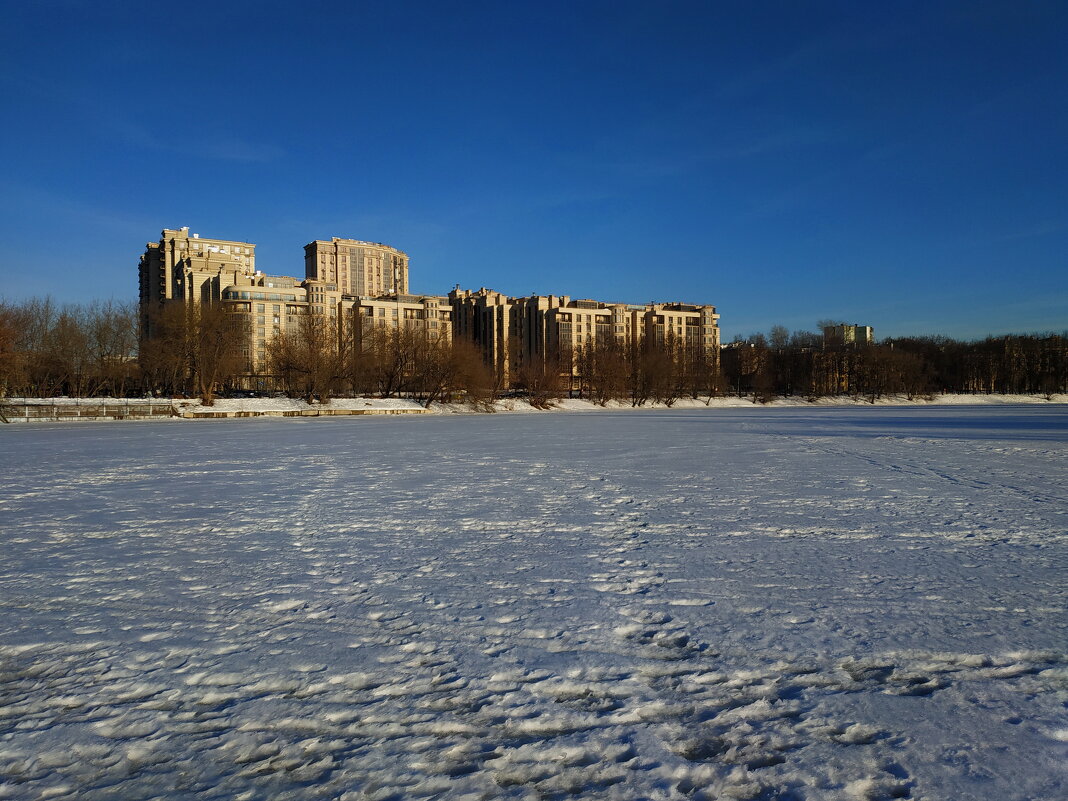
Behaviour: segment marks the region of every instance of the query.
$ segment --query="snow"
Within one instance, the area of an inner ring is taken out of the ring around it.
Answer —
[[[285,397],[265,398],[220,398],[215,399],[212,406],[204,406],[199,399],[151,399],[155,404],[171,401],[178,412],[205,411],[258,414],[317,410],[391,411],[427,412],[421,403],[411,399],[362,397],[334,398],[323,404]],[[882,396],[872,404],[864,397],[856,398],[848,396],[822,397],[810,401],[801,397],[775,398],[761,408],[791,408],[878,406],[1035,405],[1068,404],[1068,394],[1041,395],[975,394],[933,395],[930,399],[918,396],[911,399],[901,395]],[[575,398],[554,399],[550,409],[534,408],[523,398],[507,398],[494,401],[491,410],[500,413],[543,413],[547,411],[617,411],[630,410],[638,412],[667,408],[661,403],[649,402],[634,409],[629,402],[611,401],[604,407],[588,400]],[[43,406],[116,406],[148,403],[149,399],[93,398],[12,398],[0,399],[1,404]],[[671,409],[718,409],[753,408],[753,398],[729,396],[703,399],[681,398],[674,402]],[[432,403],[429,411],[440,414],[460,414],[481,413],[482,409],[463,403]]]
[[[0,428],[0,603],[0,798],[383,799],[410,798],[827,799],[1049,799],[1065,797],[1068,784],[1068,585],[1068,407],[1061,405],[758,407],[525,414],[215,420],[209,423],[43,424]]]
[[[911,399],[902,395],[890,395],[879,397],[873,405],[868,398],[845,396],[821,397],[810,400],[800,397],[778,397],[765,404],[760,404],[761,408],[793,408],[879,406],[971,406],[975,405],[1068,404],[1068,394],[1039,395],[977,394],[944,394],[928,398],[917,396]],[[635,408],[629,402],[609,401],[604,407],[586,399],[570,398],[553,400],[550,409],[535,409],[523,398],[505,398],[493,403],[493,411],[500,413],[539,413],[547,411],[618,411],[629,410],[638,412],[669,408],[662,403],[650,402]],[[678,410],[687,409],[743,409],[755,407],[752,397],[727,396],[712,398],[681,398],[675,401],[670,408]],[[431,408],[438,413],[471,413],[479,411],[468,405],[435,403]],[[384,401],[365,399],[372,404]],[[349,403],[336,399],[333,403]]]

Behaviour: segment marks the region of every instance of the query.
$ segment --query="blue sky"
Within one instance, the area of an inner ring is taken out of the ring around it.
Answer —
[[[298,3],[9,2],[0,39],[0,153],[0,295],[13,299],[49,293],[59,301],[136,297],[136,258],[162,228],[188,225],[203,236],[255,241],[262,270],[302,276],[304,243],[331,235],[386,242],[410,253],[412,291],[443,294],[454,285],[633,302],[673,300],[716,304],[726,339],[777,325],[807,330],[826,317],[874,325],[877,337],[935,333],[967,338],[1068,326],[1068,2],[489,2]]]

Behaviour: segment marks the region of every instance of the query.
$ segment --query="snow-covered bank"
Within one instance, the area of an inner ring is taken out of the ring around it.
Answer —
[[[534,408],[524,399],[501,399],[492,406],[495,412],[578,411],[676,409],[810,408],[815,407],[896,406],[952,406],[1036,404],[1068,404],[1068,394],[1041,395],[959,394],[933,395],[930,399],[917,397],[911,399],[902,395],[883,396],[872,403],[867,399],[844,396],[824,397],[808,400],[800,397],[778,398],[766,403],[755,403],[751,397],[740,398],[736,396],[698,399],[684,398],[675,401],[670,407],[662,403],[648,403],[637,408],[626,402],[612,401],[603,406],[585,399],[555,399],[549,409]],[[444,412],[467,413],[481,410],[462,404],[434,404],[432,408]]]
[[[334,400],[325,404],[309,404],[301,400],[278,398],[217,399],[210,407],[197,400],[181,399],[47,398],[0,398],[0,421],[13,423],[126,421],[167,418],[182,419],[207,419],[269,416],[280,417],[419,414],[433,413],[414,401],[395,399],[351,398]]]
[[[422,413],[452,414],[566,411],[574,412],[665,409],[792,408],[869,406],[953,406],[964,405],[1067,404],[1068,395],[1025,395],[958,394],[909,399],[904,396],[885,396],[872,403],[865,399],[840,396],[820,398],[810,401],[797,397],[776,399],[765,404],[755,404],[751,398],[725,397],[709,399],[681,398],[669,407],[662,403],[648,403],[637,408],[623,402],[613,401],[604,406],[582,399],[557,399],[546,409],[534,407],[521,398],[500,399],[488,407],[462,403],[434,403],[428,410],[415,400],[361,397],[332,399],[326,404],[309,404],[302,400],[286,398],[217,398],[212,406],[204,406],[198,399],[32,398],[0,398],[0,412],[11,422],[57,422],[117,420],[141,420],[159,416],[159,409],[169,403],[175,418],[188,419],[271,416],[326,416]]]
[[[926,801],[1051,799],[1065,796],[1068,740],[1068,586],[1068,406],[984,408],[659,410],[649,414],[428,416],[405,420],[223,421],[202,427],[167,424],[9,427],[0,454],[0,603],[0,798],[247,798],[252,799],[537,798],[870,800],[909,797]]]
[[[359,397],[355,398],[335,398],[326,404],[307,404],[302,400],[286,398],[259,398],[217,399],[212,407],[202,407],[198,400],[174,401],[178,409],[209,409],[231,412],[262,412],[304,410],[423,409],[422,404],[414,400]],[[1068,395],[1054,395],[1049,398],[1041,395],[963,395],[939,395],[930,400],[920,398],[910,399],[904,396],[888,396],[878,399],[875,405],[888,406],[1048,404],[1068,404]],[[670,408],[680,409],[773,408],[810,408],[816,406],[871,406],[867,400],[848,397],[820,398],[810,402],[802,398],[778,398],[767,404],[755,404],[751,398],[721,397],[709,400],[685,398],[675,402]],[[497,412],[605,411],[665,409],[665,404],[649,403],[640,407],[633,407],[628,403],[614,401],[603,407],[591,401],[580,399],[559,399],[554,401],[549,409],[538,409],[522,398],[507,398],[496,401],[491,408]],[[453,404],[433,403],[430,410],[439,413],[480,413],[488,410],[468,404]]]

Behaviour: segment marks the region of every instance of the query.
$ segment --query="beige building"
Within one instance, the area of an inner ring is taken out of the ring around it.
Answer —
[[[403,295],[408,293],[408,255],[385,244],[333,237],[330,241],[316,240],[305,246],[305,278],[336,285],[344,295],[375,297],[392,294]]]
[[[824,344],[827,346],[872,345],[874,341],[873,327],[868,326],[844,324],[833,326],[823,328]]]
[[[221,300],[222,289],[233,284],[250,282],[258,276],[255,263],[255,245],[246,242],[202,238],[196,233],[190,234],[188,226],[177,229],[163,229],[159,242],[148,242],[139,263],[139,297],[142,314],[142,336],[152,336],[152,323],[150,311],[168,301],[176,301],[209,303]]]
[[[578,353],[583,347],[612,339],[624,344],[653,343],[717,353],[720,345],[718,316],[714,306],[673,303],[653,303],[642,305],[603,302],[590,299],[573,300],[568,296],[547,296],[509,297],[489,289],[464,290],[457,286],[449,295],[453,308],[454,336],[474,341],[481,348],[485,362],[506,379],[523,365],[558,357],[569,363],[574,377]]]
[[[255,267],[255,244],[203,238],[185,228],[162,230],[160,241],[148,243],[139,265],[142,336],[153,336],[151,310],[169,302],[223,303],[233,313],[242,315],[249,338],[244,348],[250,385],[267,384],[267,349],[271,340],[282,333],[298,331],[300,315],[317,314],[340,321],[339,332],[351,331],[346,326],[354,325],[357,337],[371,325],[419,331],[429,336],[451,338],[451,308],[446,296],[418,296],[408,294],[408,257],[402,251],[380,244],[348,239],[317,240],[305,246],[305,278],[266,275]]]
[[[363,337],[371,331],[392,328],[419,332],[431,337],[452,340],[452,312],[448,296],[436,296],[392,295],[374,298],[366,297],[343,297],[342,306],[356,326],[357,335]]]
[[[498,375],[507,378],[518,366],[518,316],[515,312],[515,299],[485,288],[476,291],[462,290],[458,285],[448,295],[452,308],[453,335],[457,339],[475,343],[481,350],[484,362]]]
[[[221,288],[231,283],[230,277],[256,275],[255,245],[245,242],[202,238],[196,233],[190,234],[188,226],[178,229],[163,229],[159,243],[148,243],[139,264],[140,299],[142,304],[175,299],[208,302],[220,299]]]
[[[267,275],[256,269],[255,245],[245,242],[201,238],[187,227],[163,230],[159,242],[147,243],[139,268],[143,336],[152,336],[151,310],[169,302],[221,303],[240,317],[249,338],[245,347],[249,386],[270,386],[266,359],[271,340],[285,332],[297,332],[301,315],[314,314],[337,320],[339,335],[352,335],[366,344],[368,332],[392,329],[416,331],[433,338],[463,338],[479,346],[486,362],[506,381],[519,367],[558,358],[570,359],[572,377],[581,347],[613,338],[620,343],[654,343],[719,353],[718,315],[714,306],[674,303],[622,304],[552,295],[512,297],[484,288],[474,291],[456,288],[447,296],[413,295],[408,292],[409,259],[406,253],[383,244],[350,239],[315,240],[305,246],[305,278]]]

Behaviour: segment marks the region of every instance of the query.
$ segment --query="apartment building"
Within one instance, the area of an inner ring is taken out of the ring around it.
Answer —
[[[403,295],[408,293],[408,272],[409,256],[404,252],[383,244],[334,237],[330,241],[316,240],[305,246],[305,271],[308,279],[336,285],[343,294],[355,296],[376,297],[393,294]]]
[[[613,339],[619,343],[648,344],[717,353],[720,344],[718,316],[714,306],[676,303],[622,304],[552,295],[521,297],[509,297],[489,289],[465,290],[457,286],[448,295],[452,304],[455,335],[475,342],[482,351],[484,360],[500,375],[507,378],[524,365],[551,358],[562,360],[562,369],[574,376],[579,352],[583,347]]]
[[[453,337],[452,314],[449,299],[445,296],[388,295],[379,297],[343,297],[342,306],[344,312],[352,322],[358,341],[365,341],[371,332],[388,328],[415,331],[433,337],[451,341]]]
[[[255,260],[255,245],[241,241],[202,238],[187,227],[176,229],[163,229],[159,242],[149,242],[139,262],[139,297],[142,314],[142,335],[150,337],[153,333],[153,322],[150,310],[170,301],[180,300],[190,304],[194,302],[208,303],[219,301],[224,287],[253,280],[257,275]]]
[[[506,377],[514,372],[518,356],[515,345],[518,338],[514,299],[484,287],[475,291],[463,290],[457,285],[448,295],[452,310],[452,321],[454,338],[475,343],[481,351],[485,363],[499,376]]]
[[[202,238],[185,227],[162,230],[160,241],[148,243],[138,266],[144,338],[153,336],[152,311],[169,302],[224,304],[247,333],[245,352],[249,386],[270,386],[267,356],[271,340],[285,332],[298,332],[302,315],[314,314],[336,321],[339,336],[353,336],[365,345],[371,332],[388,329],[409,330],[434,338],[463,338],[478,345],[487,363],[506,381],[523,366],[559,361],[562,372],[575,376],[578,354],[585,345],[608,341],[719,353],[718,315],[714,306],[676,303],[622,304],[558,295],[510,296],[485,288],[470,292],[457,286],[446,296],[409,294],[408,289],[409,259],[405,253],[387,245],[352,239],[316,240],[304,246],[305,276],[268,275],[257,269],[254,243]]]
[[[160,241],[148,243],[139,263],[140,298],[142,314],[142,337],[154,336],[153,310],[172,302],[221,304],[237,315],[249,338],[244,349],[250,386],[268,385],[267,356],[269,342],[283,332],[297,332],[301,315],[316,314],[337,320],[339,335],[352,334],[361,339],[369,324],[420,331],[429,336],[451,338],[451,308],[447,297],[408,295],[408,257],[403,252],[382,244],[349,239],[317,240],[305,246],[305,278],[265,274],[255,268],[255,245],[245,242],[202,238],[187,227],[162,230]]]
[[[872,327],[860,325],[842,324],[823,328],[825,346],[849,346],[870,345],[874,343],[874,332]]]

